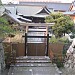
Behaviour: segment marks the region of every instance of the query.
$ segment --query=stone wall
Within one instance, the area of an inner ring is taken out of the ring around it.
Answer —
[[[66,55],[65,64],[64,65],[67,71],[66,72],[66,73],[71,75],[75,75],[75,38],[67,51]]]
[[[0,73],[2,69],[3,70],[5,67],[4,56],[4,50],[2,45],[2,41],[0,39]]]

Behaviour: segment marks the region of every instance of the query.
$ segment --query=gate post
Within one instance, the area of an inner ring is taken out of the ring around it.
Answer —
[[[48,52],[49,46],[49,34],[47,34],[47,47],[46,56],[48,56]]]
[[[27,33],[25,33],[25,54],[27,57]]]

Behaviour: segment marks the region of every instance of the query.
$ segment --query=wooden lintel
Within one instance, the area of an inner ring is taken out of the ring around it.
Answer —
[[[23,23],[19,25],[24,26],[49,26],[50,27],[54,25],[56,23]]]

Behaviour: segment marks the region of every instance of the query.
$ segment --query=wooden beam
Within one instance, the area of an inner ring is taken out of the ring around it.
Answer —
[[[52,26],[56,23],[22,23],[19,25],[24,26]]]
[[[23,36],[21,37],[33,38],[47,38],[47,36]],[[51,38],[51,36],[48,36],[48,38]]]

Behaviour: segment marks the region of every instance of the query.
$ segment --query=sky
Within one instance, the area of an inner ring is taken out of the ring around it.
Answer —
[[[5,4],[5,3],[14,2],[17,3],[17,0],[1,0],[3,4],[4,3]],[[74,1],[74,0],[52,0],[52,1],[61,1],[61,2],[72,3],[72,1]],[[42,1],[49,1],[49,0],[42,0]],[[35,0],[34,0],[35,1]],[[41,0],[40,0],[41,1]]]

